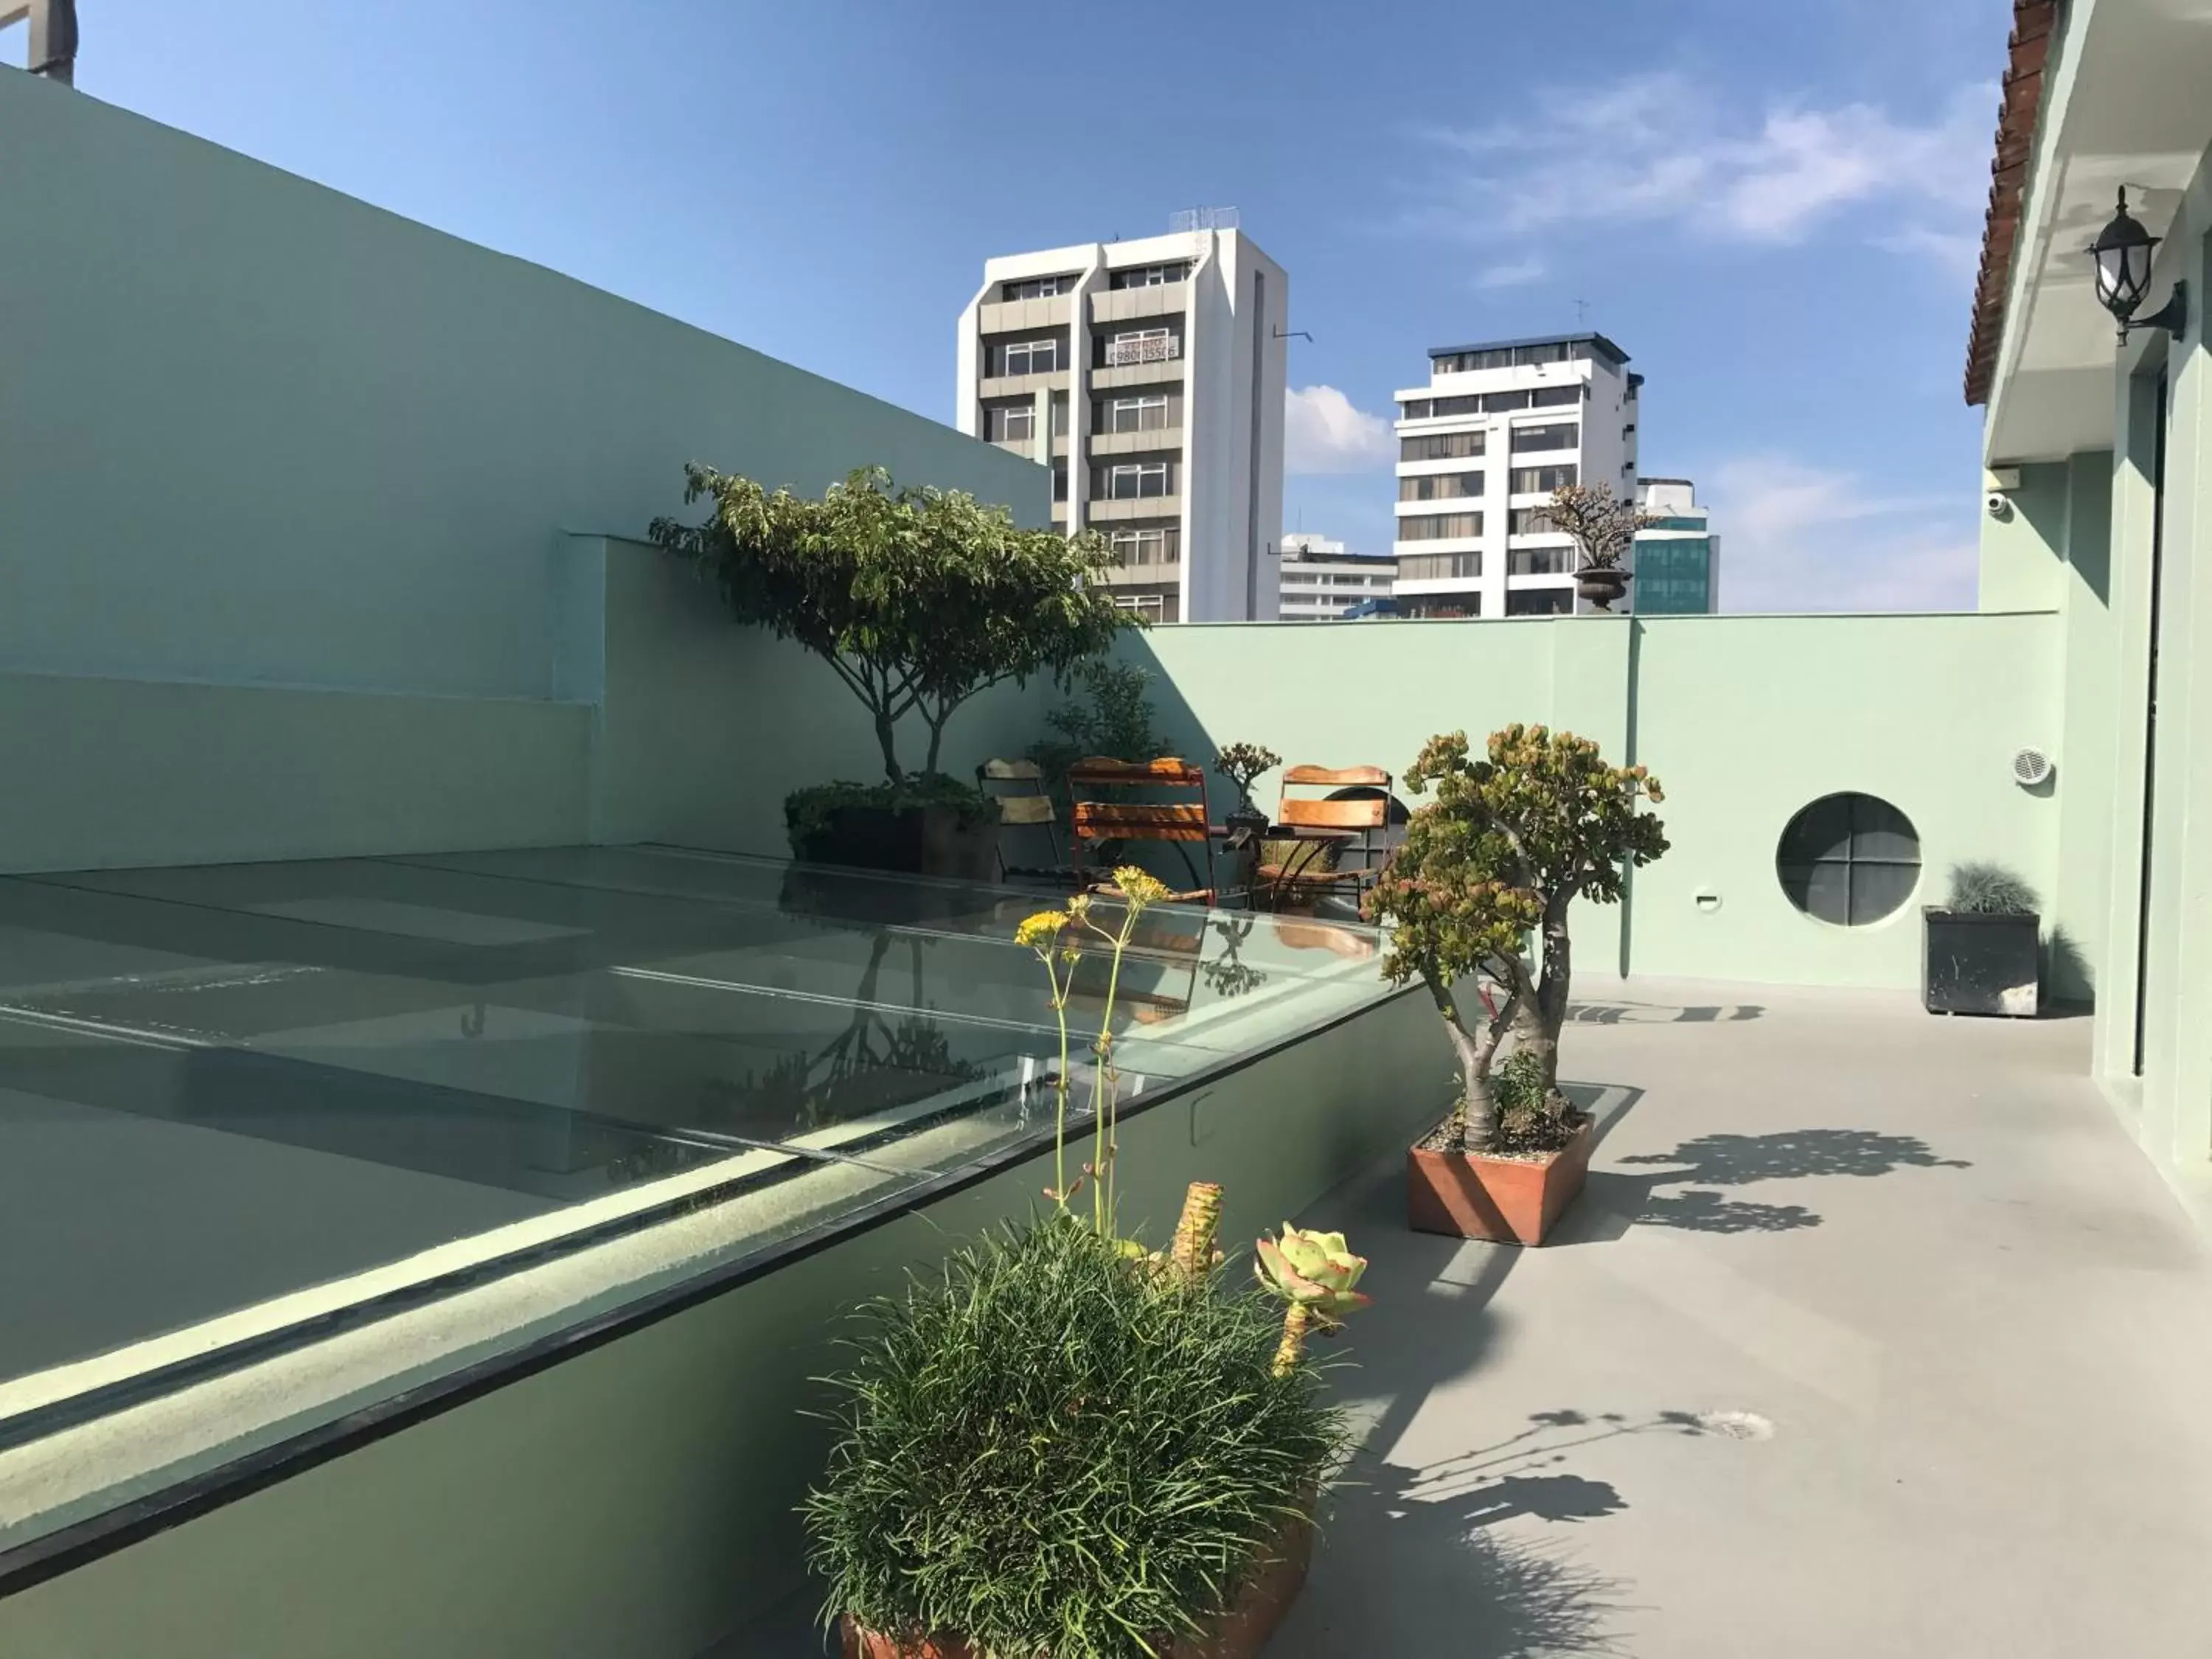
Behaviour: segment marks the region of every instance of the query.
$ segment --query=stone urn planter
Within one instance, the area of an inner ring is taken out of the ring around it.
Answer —
[[[1613,605],[1625,597],[1631,574],[1613,566],[1583,568],[1577,574],[1577,589],[1579,599],[1601,611],[1610,611]]]
[[[1271,1541],[1231,1607],[1206,1623],[1203,1632],[1161,1646],[1166,1659],[1256,1659],[1303,1589],[1310,1563],[1313,1539],[1312,1522],[1303,1516],[1285,1528]],[[902,1639],[865,1628],[848,1615],[840,1620],[842,1659],[978,1659],[975,1651],[963,1638],[949,1634]]]
[[[1408,1224],[1413,1230],[1460,1237],[1527,1245],[1540,1244],[1584,1184],[1593,1140],[1593,1125],[1585,1118],[1565,1146],[1549,1153],[1519,1155],[1456,1152],[1428,1144],[1442,1139],[1442,1124],[1407,1154]]]

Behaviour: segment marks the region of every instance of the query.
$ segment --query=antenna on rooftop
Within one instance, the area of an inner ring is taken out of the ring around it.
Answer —
[[[1176,211],[1170,216],[1170,234],[1186,234],[1204,230],[1237,230],[1240,226],[1239,210],[1233,207],[1198,207]]]
[[[1578,331],[1586,327],[1589,302],[1585,300],[1578,298],[1574,301],[1577,313],[1577,323]]]

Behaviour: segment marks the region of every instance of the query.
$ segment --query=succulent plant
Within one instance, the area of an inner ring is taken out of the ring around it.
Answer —
[[[1370,1298],[1356,1289],[1368,1263],[1350,1251],[1344,1234],[1300,1230],[1285,1222],[1277,1239],[1260,1238],[1255,1246],[1255,1277],[1265,1290],[1286,1303],[1283,1335],[1273,1364],[1275,1375],[1285,1375],[1297,1365],[1310,1331],[1334,1329],[1346,1315],[1368,1304]]]
[[[1252,783],[1261,775],[1281,763],[1281,757],[1264,745],[1241,742],[1225,745],[1216,753],[1214,769],[1231,781],[1238,790],[1241,804],[1248,807],[1251,803],[1250,790]]]

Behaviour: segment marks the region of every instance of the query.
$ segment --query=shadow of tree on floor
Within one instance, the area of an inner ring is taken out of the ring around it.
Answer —
[[[1774,1205],[1728,1199],[1717,1192],[1693,1189],[1664,1195],[1648,1195],[1634,1218],[1637,1222],[1684,1230],[1722,1234],[1790,1231],[1821,1225],[1822,1217],[1800,1205]]]
[[[1753,1135],[1714,1133],[1685,1142],[1670,1153],[1628,1156],[1618,1160],[1624,1164],[1688,1166],[1659,1179],[1700,1187],[1740,1185],[1770,1180],[1832,1176],[1876,1176],[1905,1167],[1968,1168],[1966,1161],[1940,1158],[1919,1138],[1862,1130],[1817,1128]]]
[[[1765,1006],[1751,1004],[1674,1005],[1624,1002],[1571,1003],[1566,1018],[1569,1023],[1606,1025],[1730,1023],[1759,1019],[1765,1016]]]

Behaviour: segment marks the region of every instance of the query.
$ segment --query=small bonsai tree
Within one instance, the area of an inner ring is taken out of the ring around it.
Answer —
[[[1545,514],[1554,529],[1574,538],[1577,550],[1577,572],[1620,571],[1638,531],[1657,521],[1655,517],[1638,509],[1633,503],[1617,499],[1609,483],[1564,485],[1554,491]],[[1595,600],[1602,609],[1610,609],[1609,600]]]
[[[650,538],[717,584],[734,618],[796,641],[827,662],[868,711],[889,784],[896,790],[909,778],[897,750],[896,722],[912,711],[930,733],[921,773],[938,773],[945,723],[961,705],[989,685],[1044,672],[1061,673],[1108,649],[1119,630],[1141,622],[1118,607],[1098,579],[1115,562],[1102,534],[1017,528],[1006,507],[983,505],[964,492],[896,486],[883,469],[858,470],[815,500],[701,466],[687,467],[686,502],[709,498],[713,511],[701,525],[655,519]]]
[[[1433,795],[1411,815],[1405,842],[1369,893],[1368,916],[1395,924],[1382,972],[1395,984],[1419,976],[1428,987],[1459,1059],[1461,1085],[1447,1137],[1455,1149],[1488,1150],[1498,1145],[1499,1123],[1492,1066],[1508,1030],[1547,1123],[1524,1122],[1513,1139],[1539,1143],[1568,1126],[1572,1112],[1557,1086],[1557,1047],[1567,1009],[1572,966],[1567,915],[1575,898],[1618,902],[1626,869],[1656,860],[1668,848],[1658,818],[1638,810],[1640,801],[1662,799],[1660,786],[1641,766],[1614,768],[1601,760],[1595,743],[1568,733],[1515,724],[1492,735],[1482,759],[1473,758],[1463,732],[1432,738],[1404,777],[1409,787]],[[1474,1030],[1462,1018],[1450,989],[1458,978],[1488,972],[1505,995]]]
[[[1238,811],[1248,811],[1254,810],[1250,787],[1261,775],[1281,763],[1281,757],[1264,745],[1239,742],[1223,746],[1217,753],[1214,763],[1215,772],[1229,780],[1238,792]]]

